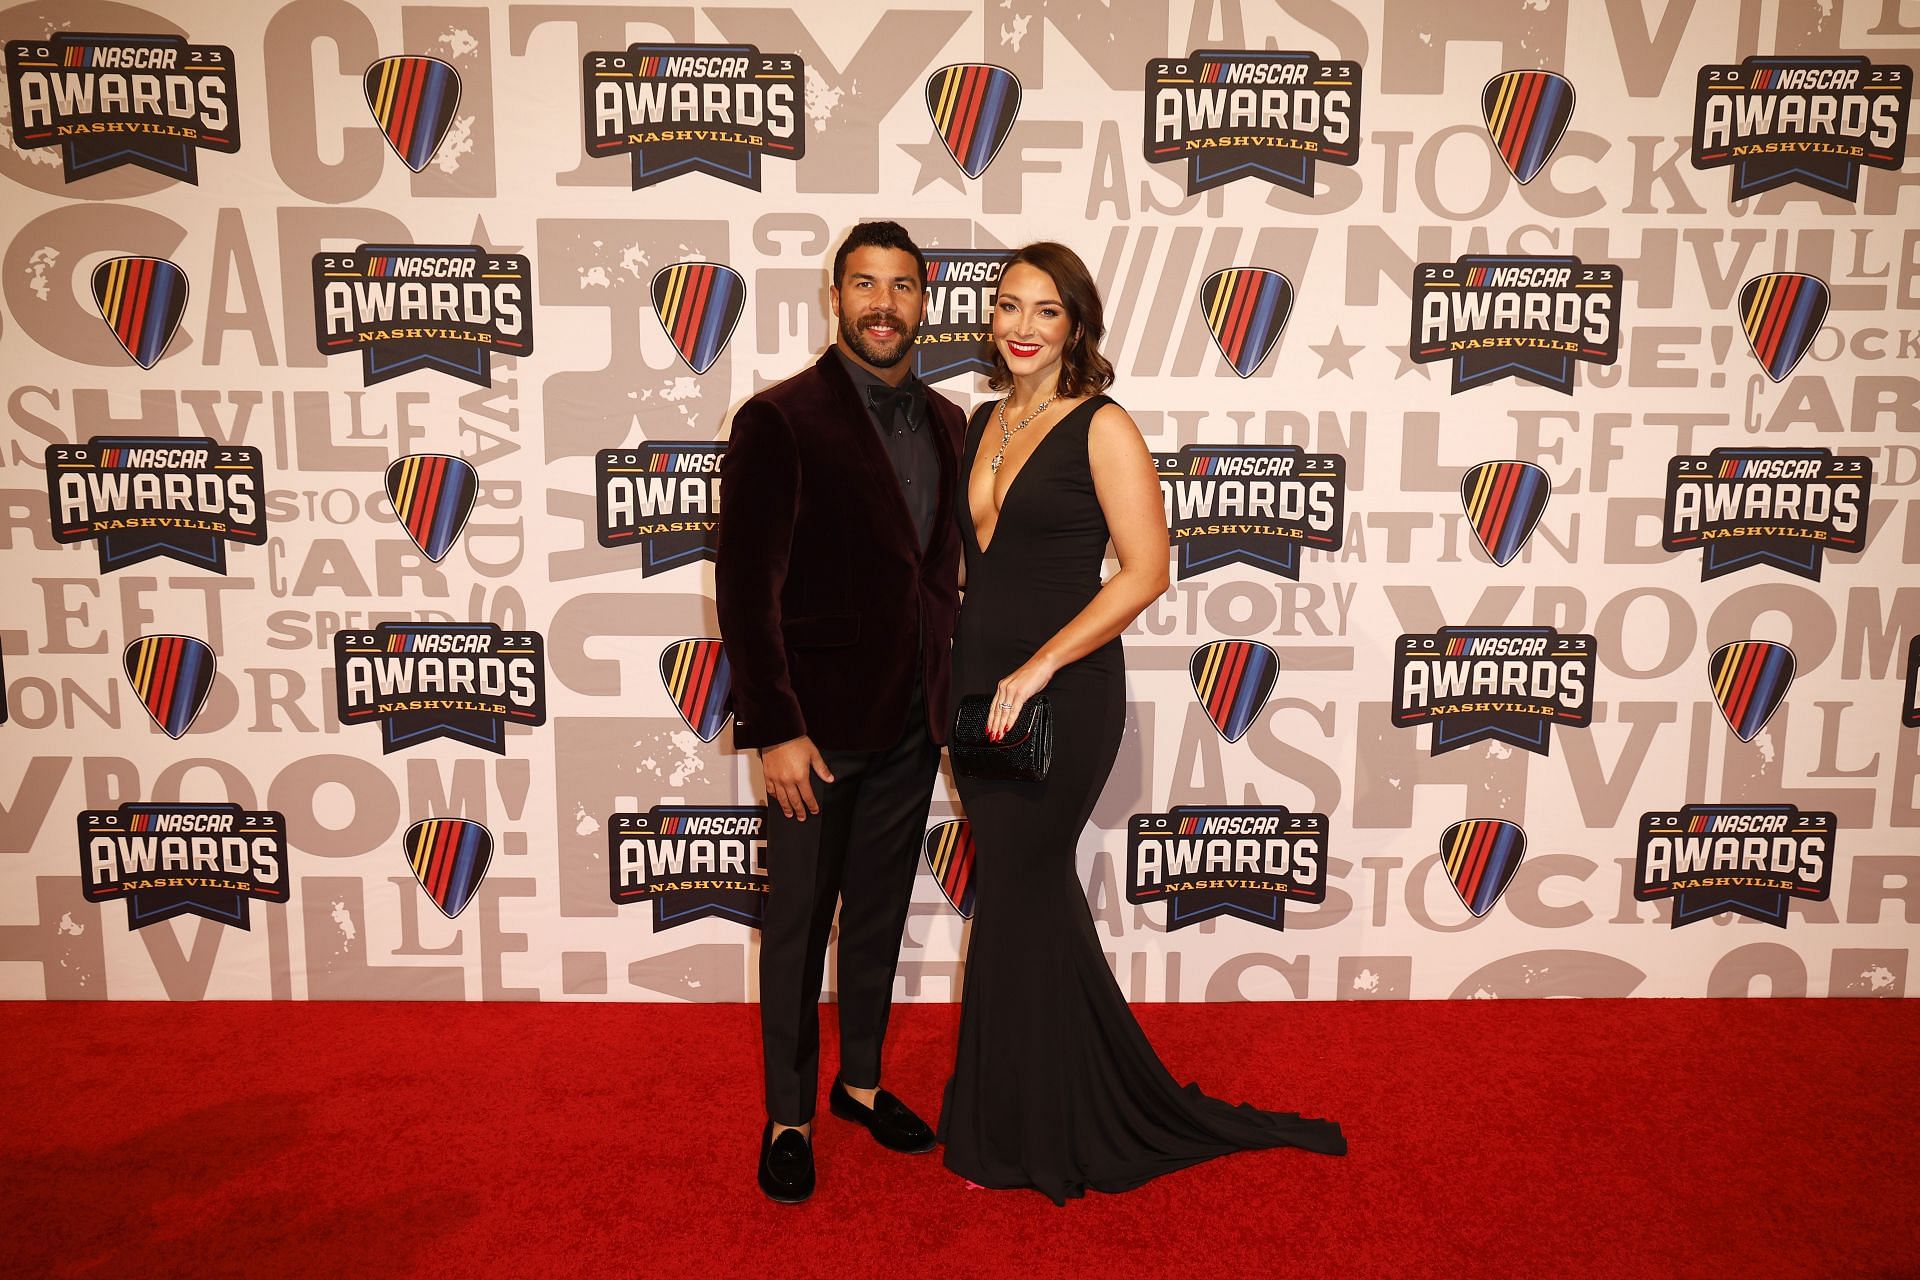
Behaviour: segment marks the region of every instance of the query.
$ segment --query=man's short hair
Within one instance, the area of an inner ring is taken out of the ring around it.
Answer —
[[[893,221],[871,221],[856,224],[837,251],[833,263],[832,285],[839,287],[843,282],[846,259],[854,249],[870,246],[903,251],[915,258],[919,279],[923,289],[926,277],[926,261],[923,253],[903,226]]]

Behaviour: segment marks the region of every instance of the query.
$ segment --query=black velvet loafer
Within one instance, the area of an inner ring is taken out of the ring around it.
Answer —
[[[912,1154],[924,1153],[935,1149],[936,1139],[933,1130],[902,1102],[884,1090],[877,1091],[874,1106],[870,1108],[860,1103],[849,1094],[837,1077],[829,1093],[829,1109],[834,1116],[863,1125],[882,1146],[894,1151]]]
[[[797,1129],[785,1129],[774,1139],[772,1122],[768,1121],[763,1135],[758,1174],[759,1187],[772,1200],[779,1203],[799,1203],[809,1198],[815,1189],[816,1179],[812,1151],[806,1135]]]

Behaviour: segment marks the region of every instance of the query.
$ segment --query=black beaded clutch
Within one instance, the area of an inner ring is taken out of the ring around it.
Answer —
[[[1025,703],[1012,727],[997,742],[986,737],[986,729],[992,701],[989,695],[974,695],[961,698],[949,744],[949,752],[955,774],[984,779],[1034,781],[1045,780],[1051,761],[1053,726],[1050,702],[1045,696],[1034,696]]]

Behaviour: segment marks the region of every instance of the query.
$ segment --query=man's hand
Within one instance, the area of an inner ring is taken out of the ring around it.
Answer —
[[[808,813],[818,814],[819,808],[812,787],[812,776],[817,775],[821,780],[831,783],[834,779],[821,755],[809,737],[803,736],[760,750],[769,798],[789,819],[804,822]]]

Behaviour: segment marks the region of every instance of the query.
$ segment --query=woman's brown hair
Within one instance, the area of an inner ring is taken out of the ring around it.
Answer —
[[[1098,343],[1105,331],[1102,302],[1097,287],[1082,259],[1070,248],[1058,242],[1042,241],[1020,248],[1003,266],[1001,279],[1017,263],[1031,266],[1051,277],[1072,326],[1057,380],[1057,394],[1068,398],[1100,393],[1114,382],[1113,366],[1099,351]],[[1012,375],[997,344],[991,344],[994,370],[988,381],[992,391],[1007,391],[1012,385]]]

